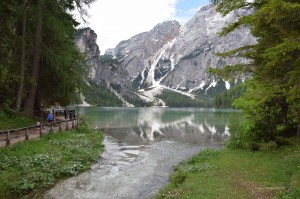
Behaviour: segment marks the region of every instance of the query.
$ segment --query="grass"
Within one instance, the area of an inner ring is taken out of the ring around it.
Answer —
[[[207,198],[211,199],[216,198],[230,199],[233,198],[237,199],[258,198],[300,198],[300,139],[298,138],[293,140],[294,142],[293,146],[277,149],[270,149],[262,151],[253,152],[245,150],[224,149],[220,151],[214,150],[204,150],[190,159],[186,162],[176,166],[174,173],[170,176],[170,183],[160,191],[156,198]]]
[[[29,193],[34,190],[37,191],[40,189],[46,189],[53,186],[58,180],[65,177],[72,176],[89,169],[92,163],[96,162],[99,158],[100,153],[103,149],[102,140],[103,142],[103,134],[89,129],[85,127],[81,127],[73,130],[60,133],[47,134],[42,138],[38,140],[30,140],[26,142],[20,142],[8,148],[0,148],[0,198],[16,198]]]
[[[0,129],[3,130],[18,128],[30,126],[33,126],[38,120],[38,118],[31,118],[23,116],[17,116],[14,114],[8,114],[3,111],[0,110]]]

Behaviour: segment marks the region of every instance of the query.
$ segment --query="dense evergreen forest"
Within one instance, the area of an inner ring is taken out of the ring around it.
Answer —
[[[166,106],[175,107],[211,107],[213,106],[213,102],[212,98],[205,96],[197,96],[193,99],[191,99],[191,97],[178,93],[167,90],[162,90],[164,91],[160,94],[156,96],[166,102]]]
[[[257,38],[257,44],[245,46],[219,55],[221,56],[233,56],[239,54],[250,60],[248,64],[229,65],[222,69],[210,69],[210,72],[226,80],[233,80],[238,74],[251,74],[251,78],[245,83],[247,89],[243,96],[234,102],[234,106],[242,110],[245,114],[247,121],[238,127],[235,141],[242,142],[242,138],[247,138],[252,142],[272,140],[277,141],[279,136],[287,135],[288,131],[300,134],[300,51],[300,4],[298,0],[256,0],[252,1],[230,0],[211,0],[211,2],[217,5],[217,9],[223,16],[234,10],[241,8],[250,10],[252,14],[240,17],[238,21],[227,26],[220,34],[222,37],[241,26],[248,26],[251,30],[252,34]]]
[[[228,90],[226,90],[222,92],[215,96],[214,101],[214,107],[219,108],[234,108],[233,106],[233,102],[237,99],[241,97],[242,95],[246,90],[246,86],[243,84],[239,84],[236,86],[232,87]]]
[[[83,80],[83,75],[87,70],[87,66],[83,57],[77,50],[74,44],[74,36],[78,22],[73,19],[71,12],[76,9],[80,14],[83,19],[86,15],[86,11],[84,7],[88,6],[95,0],[0,0],[0,16],[1,20],[0,29],[1,34],[0,41],[0,108],[6,107],[14,109],[16,113],[22,113],[29,116],[33,115],[38,111],[42,105],[46,106],[59,102],[62,106],[70,103],[72,96],[76,90],[80,90]]]
[[[87,102],[93,105],[111,107],[116,107],[114,106],[120,107],[123,105],[122,101],[118,98],[113,93],[103,86],[99,84],[97,84],[93,81],[89,81],[89,85],[85,84],[83,87],[82,92]],[[78,103],[81,103],[79,100]]]

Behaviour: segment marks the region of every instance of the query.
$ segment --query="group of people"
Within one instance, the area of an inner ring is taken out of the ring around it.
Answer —
[[[67,121],[68,116],[68,114],[70,119],[75,119],[75,110],[68,110],[66,107],[63,112],[64,116],[64,117]],[[49,123],[51,123],[55,121],[56,119],[56,113],[54,109],[53,110],[49,112],[47,119]]]

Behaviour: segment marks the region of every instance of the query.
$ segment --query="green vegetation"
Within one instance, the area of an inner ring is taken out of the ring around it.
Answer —
[[[15,198],[28,193],[33,190],[46,189],[52,186],[60,179],[66,177],[75,175],[86,170],[90,169],[91,164],[99,159],[99,155],[103,148],[102,142],[103,138],[103,134],[99,132],[96,132],[85,127],[80,127],[78,129],[61,133],[49,134],[38,140],[32,140],[25,142],[20,142],[8,148],[0,148],[0,198]]]
[[[10,114],[3,111],[0,111],[0,129],[3,130],[18,128],[29,126],[31,126],[35,124],[36,119],[23,116],[17,116],[14,114]]]
[[[300,134],[300,69],[299,65],[300,61],[300,19],[299,15],[300,5],[299,1],[291,0],[256,0],[252,1],[228,0],[212,0],[211,2],[217,5],[217,10],[225,15],[234,10],[240,8],[253,10],[252,14],[240,17],[238,21],[228,25],[220,34],[223,36],[241,26],[247,26],[251,29],[251,33],[257,38],[257,44],[249,46],[245,46],[219,55],[224,57],[238,54],[252,61],[247,64],[230,65],[222,69],[210,69],[211,72],[225,79],[233,79],[240,74],[251,74],[251,78],[246,83],[247,90],[243,96],[234,102],[234,106],[242,110],[247,120],[242,126],[240,133],[246,135],[253,142],[263,142],[271,140],[281,142],[278,136],[285,136],[291,132]]]
[[[163,189],[159,193],[156,198],[209,198],[233,198],[237,199],[258,198],[286,198],[293,199],[300,198],[300,139],[296,139],[292,146],[276,149],[276,143],[272,142],[265,144],[265,150],[253,152],[245,150],[227,149],[221,151],[213,150],[205,150],[191,158],[185,163],[180,164],[175,168],[175,172],[171,175],[169,184]]]
[[[100,58],[100,62],[103,64],[110,64],[111,66],[118,67],[115,65],[118,65],[118,60],[113,58],[113,56],[111,55],[101,55]]]
[[[122,101],[113,94],[113,93],[103,86],[93,81],[89,81],[89,85],[85,84],[83,87],[83,91],[82,91],[86,101],[91,104],[99,106],[104,106],[108,107],[117,106],[122,106]]]
[[[167,90],[165,90],[160,94],[155,96],[166,102],[166,105],[172,107],[212,107],[213,105],[213,100],[210,98],[206,96],[197,96],[193,99],[191,99],[191,97]]]
[[[72,95],[76,90],[80,90],[83,79],[83,74],[88,70],[83,55],[75,48],[74,41],[75,27],[80,24],[72,18],[72,11],[77,10],[81,13],[83,18],[86,11],[85,6],[89,5],[95,0],[55,0],[51,1],[43,0],[0,0],[0,17],[2,21],[0,25],[0,30],[1,34],[0,41],[0,108],[7,104],[18,113],[23,113],[29,116],[32,116],[39,111],[42,104],[45,106],[54,104],[54,102],[58,102],[62,105],[66,105],[70,103]]]
[[[214,102],[214,106],[217,108],[233,108],[233,102],[237,99],[241,97],[242,95],[246,90],[246,88],[244,84],[240,84],[238,85],[230,88],[230,89],[223,92],[215,96]]]
[[[149,107],[153,106],[153,103],[151,102],[147,102],[139,98],[134,99],[128,98],[130,97],[125,96],[125,100],[131,104],[132,104],[136,107]]]

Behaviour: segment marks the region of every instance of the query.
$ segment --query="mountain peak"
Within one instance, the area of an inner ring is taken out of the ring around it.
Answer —
[[[170,21],[166,21],[158,24],[150,31],[141,33],[119,43],[115,48],[108,51],[105,53],[112,55],[117,61],[120,67],[125,70],[132,85],[133,89],[142,89],[146,90],[155,87],[161,87],[190,94],[194,93],[206,95],[213,95],[230,87],[230,82],[220,81],[208,72],[208,67],[217,68],[222,68],[226,64],[236,64],[245,63],[249,61],[238,56],[229,58],[223,58],[216,56],[216,53],[228,51],[248,44],[253,44],[257,41],[251,34],[248,28],[242,27],[224,37],[219,37],[218,33],[227,25],[236,21],[238,17],[249,13],[249,11],[239,10],[231,13],[224,17],[217,13],[213,5],[208,5],[201,8],[184,26],[180,26],[179,22],[174,20]]]

